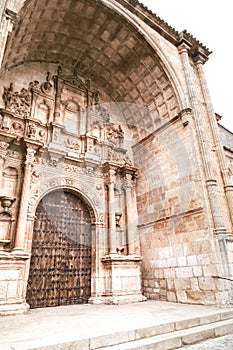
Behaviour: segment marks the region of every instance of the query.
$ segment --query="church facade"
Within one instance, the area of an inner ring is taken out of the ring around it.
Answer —
[[[212,52],[186,31],[179,33],[137,1],[129,0],[4,0],[0,6],[1,27],[0,40],[0,247],[0,315],[6,315],[26,312],[30,308],[86,303],[113,304],[138,302],[150,299],[174,302],[217,305],[232,303],[233,243],[233,135],[219,124],[210,99],[203,66]]]

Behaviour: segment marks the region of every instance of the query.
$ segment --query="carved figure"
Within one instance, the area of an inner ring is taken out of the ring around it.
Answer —
[[[61,75],[62,73],[62,68],[60,64],[57,69],[57,75]]]
[[[4,89],[3,96],[2,96],[5,106],[6,110],[9,106],[12,98],[13,92],[13,83],[10,83],[10,84],[9,88],[4,87]]]
[[[112,142],[114,143],[118,143],[120,146],[123,142],[124,138],[124,133],[121,126],[119,125],[117,125],[111,124],[107,126],[107,140]]]
[[[36,126],[34,124],[30,124],[28,128],[28,137],[34,137],[36,133]]]
[[[100,92],[96,91],[92,94],[92,99],[91,104],[94,105],[98,105],[99,103],[99,93]]]
[[[126,155],[123,160],[124,160],[124,165],[127,166],[132,166],[133,165],[131,160],[130,159],[128,155]]]
[[[29,116],[32,100],[31,88],[36,84],[40,84],[39,83],[35,81],[35,82],[29,84],[29,88],[27,89],[23,88],[18,92],[14,92],[13,89],[13,84],[11,83],[9,87],[9,88],[4,87],[3,97],[4,105],[5,103],[5,108],[19,115],[25,116]]]
[[[47,72],[46,78],[46,82],[42,83],[41,88],[42,92],[46,93],[50,93],[53,86],[51,83],[51,73],[49,72]]]
[[[2,141],[0,141],[0,150],[5,150],[9,147],[9,143]]]

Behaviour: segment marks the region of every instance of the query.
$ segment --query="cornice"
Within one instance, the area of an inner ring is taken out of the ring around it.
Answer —
[[[208,60],[209,56],[212,52],[203,44],[192,35],[185,30],[179,32],[158,16],[149,9],[138,0],[117,0],[118,4],[119,3],[157,32],[167,40],[177,47],[185,43],[189,48],[189,54],[194,62],[200,61],[204,63]]]

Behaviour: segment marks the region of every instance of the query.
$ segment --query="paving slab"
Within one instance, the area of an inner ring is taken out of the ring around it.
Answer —
[[[232,350],[233,348],[233,335],[227,335],[229,336],[224,336],[219,338],[207,340],[207,341],[196,344],[195,345],[187,346],[180,348],[180,350],[223,350]]]
[[[156,301],[146,301],[146,302],[124,305],[89,305],[91,304],[66,306],[30,310],[26,315],[10,316],[0,318],[0,350],[25,350],[50,347],[63,350],[62,344],[66,343],[70,344],[70,349],[84,350],[89,349],[94,349],[98,346],[107,346],[116,344],[121,340],[130,341],[142,337],[171,332],[175,329],[187,328],[227,318],[233,317],[233,308],[223,308],[211,306],[205,306],[181,304]],[[78,340],[79,342],[79,347],[73,346]]]

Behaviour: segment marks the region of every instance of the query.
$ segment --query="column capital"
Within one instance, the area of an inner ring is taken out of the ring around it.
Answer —
[[[138,169],[136,167],[128,166],[124,166],[121,170],[121,174],[125,177],[131,177],[131,179],[133,179],[137,178],[138,173]]]
[[[108,162],[103,165],[103,172],[105,173],[106,179],[107,184],[111,184],[115,182],[117,169],[118,169],[118,166],[114,164]]]
[[[116,171],[114,169],[110,169],[108,172],[107,177],[107,184],[110,185],[115,183],[116,177]]]
[[[200,67],[201,65],[202,67],[205,62],[203,60],[199,59],[197,60],[195,60],[195,65]]]
[[[179,53],[182,54],[182,53],[186,53],[188,54],[191,48],[186,42],[181,42],[177,48]]]
[[[208,59],[209,55],[212,53],[207,47],[202,44],[189,33],[185,30],[183,30],[178,36],[177,45],[176,43],[179,52],[182,53],[187,52],[194,62],[197,60],[201,59],[204,64]]]
[[[133,187],[131,181],[132,180],[126,179],[125,179],[123,183],[123,187],[125,190],[126,191],[131,191]]]

